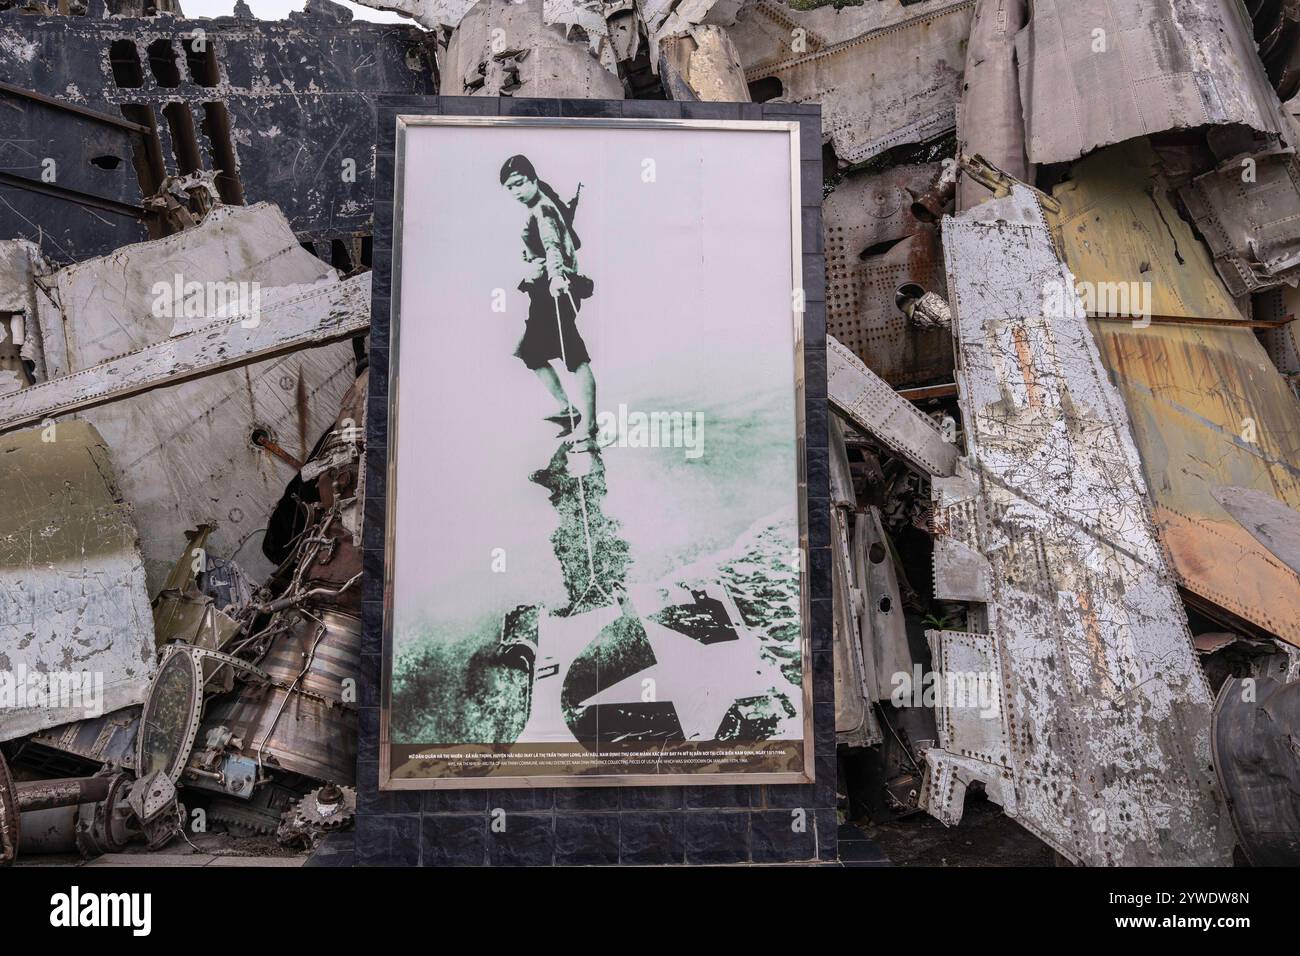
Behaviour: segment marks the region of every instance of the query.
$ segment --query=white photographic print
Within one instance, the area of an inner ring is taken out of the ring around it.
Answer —
[[[382,762],[385,786],[432,787],[811,780],[810,684],[801,507],[801,406],[797,124],[615,120],[458,119],[422,116],[399,119],[389,442],[387,658]]]

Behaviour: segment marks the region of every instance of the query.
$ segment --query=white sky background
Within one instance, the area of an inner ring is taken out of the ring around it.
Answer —
[[[566,202],[580,180],[585,184],[575,224],[583,242],[578,267],[596,281],[595,297],[585,303],[577,324],[592,353],[600,410],[689,411],[707,409],[703,458],[687,463],[681,449],[610,448],[604,453],[610,488],[604,511],[619,522],[632,550],[631,581],[654,580],[678,564],[730,545],[752,522],[797,504],[790,258],[790,162],[787,136],[770,132],[418,127],[407,132],[407,183],[403,258],[400,399],[402,481],[397,490],[396,603],[408,613],[434,610],[443,621],[562,595],[559,568],[549,538],[558,521],[543,489],[527,480],[557,449],[556,428],[539,420],[555,403],[512,352],[523,330],[528,300],[515,288],[523,272],[520,235],[527,211],[499,185],[499,166],[510,155],[523,152]],[[491,574],[492,548],[506,549],[507,573]],[[490,311],[494,287],[505,290],[507,313]],[[646,158],[657,161],[655,183],[641,181]]]
[[[213,18],[233,15],[235,0],[179,0],[186,18]],[[261,19],[272,20],[286,19],[290,12],[303,10],[306,0],[245,0],[255,16]],[[417,22],[392,12],[379,10],[344,0],[333,0],[353,11],[354,19],[386,23],[400,23],[418,26]]]

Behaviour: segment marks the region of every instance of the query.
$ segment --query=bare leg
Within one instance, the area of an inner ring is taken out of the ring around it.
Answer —
[[[561,412],[569,407],[568,397],[555,370],[549,362],[547,364],[534,370],[545,387],[560,404]]]
[[[584,362],[575,370],[574,374],[578,381],[580,392],[580,410],[583,416],[582,420],[586,423],[588,437],[582,442],[575,446],[578,450],[592,450],[596,447],[595,436],[597,427],[595,410],[596,394],[596,383],[589,362]]]

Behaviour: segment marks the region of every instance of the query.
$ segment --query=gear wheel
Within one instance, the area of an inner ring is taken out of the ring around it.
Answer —
[[[295,808],[294,815],[295,824],[300,827],[327,830],[343,829],[354,819],[356,807],[356,788],[329,784],[310,792],[299,801]]]
[[[356,802],[356,791],[353,787],[328,784],[308,793],[286,811],[277,834],[280,844],[287,846],[296,846],[306,849],[313,849],[327,832],[343,829],[350,825],[355,816]]]

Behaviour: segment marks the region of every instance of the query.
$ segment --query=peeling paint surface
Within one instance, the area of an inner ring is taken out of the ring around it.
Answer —
[[[827,371],[829,399],[833,408],[863,431],[875,437],[904,458],[925,475],[951,475],[959,453],[952,442],[945,441],[937,423],[918,409],[862,363],[852,352],[832,337],[827,337]]]
[[[1107,0],[1035,0],[1031,20],[1017,38],[1021,94],[1024,101],[1028,157],[1033,164],[1072,161],[1096,149],[1145,135],[1209,125],[1241,124],[1266,136],[1279,137],[1289,128],[1257,54],[1250,21],[1240,3],[1217,0],[1147,0],[1118,3]]]
[[[808,30],[801,53],[791,49],[792,30],[802,28],[803,16],[781,5],[764,0],[746,11],[730,31],[750,83],[773,77],[781,83],[780,101],[822,104],[824,136],[829,139],[842,163],[861,163],[895,146],[932,139],[955,128],[955,107],[960,97],[966,45],[974,3],[970,0],[902,7],[868,2],[840,22],[823,11],[820,18],[839,34],[833,37]]]
[[[1042,291],[1048,283],[1074,283],[1058,257],[1034,192],[1017,184],[1010,195],[943,224],[959,363],[958,381],[966,431],[973,521],[947,523],[991,563],[992,597],[986,607],[987,626],[968,633],[930,631],[937,668],[951,672],[972,671],[996,676],[997,716],[947,707],[940,714],[940,746],[925,753],[930,774],[926,800],[930,813],[949,823],[958,821],[967,784],[979,779],[1005,811],[1071,861],[1097,865],[1226,864],[1233,839],[1211,770],[1209,729],[1211,698],[1195,657],[1184,613],[1148,509],[1147,491],[1121,397],[1110,384],[1086,324],[1069,309],[1046,309]]]
[[[852,176],[839,183],[823,202],[823,224],[827,287],[827,329],[876,373],[895,387],[950,379],[953,365],[950,335],[944,330],[926,330],[908,321],[894,301],[899,287],[910,282],[943,296],[946,289],[937,227],[918,221],[910,211],[914,195],[923,194],[942,167],[937,163],[900,165],[882,173]]]
[[[170,572],[183,531],[205,523],[214,529],[208,545],[213,554],[236,558],[246,573],[259,580],[274,569],[260,549],[265,522],[293,475],[292,467],[251,443],[252,432],[261,429],[303,461],[312,443],[331,423],[343,394],[355,378],[355,357],[349,343],[343,342],[300,351],[126,398],[114,404],[77,413],[96,426],[114,451],[127,497],[134,504],[150,589],[157,590]],[[165,362],[184,360],[170,337],[177,317],[155,308],[155,280],[223,283],[231,281],[265,284],[268,302],[277,288],[335,279],[331,269],[301,248],[283,215],[273,206],[261,204],[249,207],[219,207],[200,226],[154,242],[124,247],[105,258],[82,262],[55,275],[64,312],[43,317],[47,360],[52,374],[75,373],[139,349],[158,345]],[[296,398],[301,387],[310,399],[301,411]],[[275,310],[269,307],[262,321],[270,323]]]
[[[71,680],[82,674],[102,676],[101,714],[142,702],[156,668],[152,619],[130,505],[124,504],[109,449],[92,425],[72,421],[0,437],[0,483],[5,489],[5,507],[0,514],[0,679],[13,694],[22,673]],[[52,706],[73,698],[2,707],[0,740],[8,740],[93,715],[95,686],[89,683],[72,706]]]

